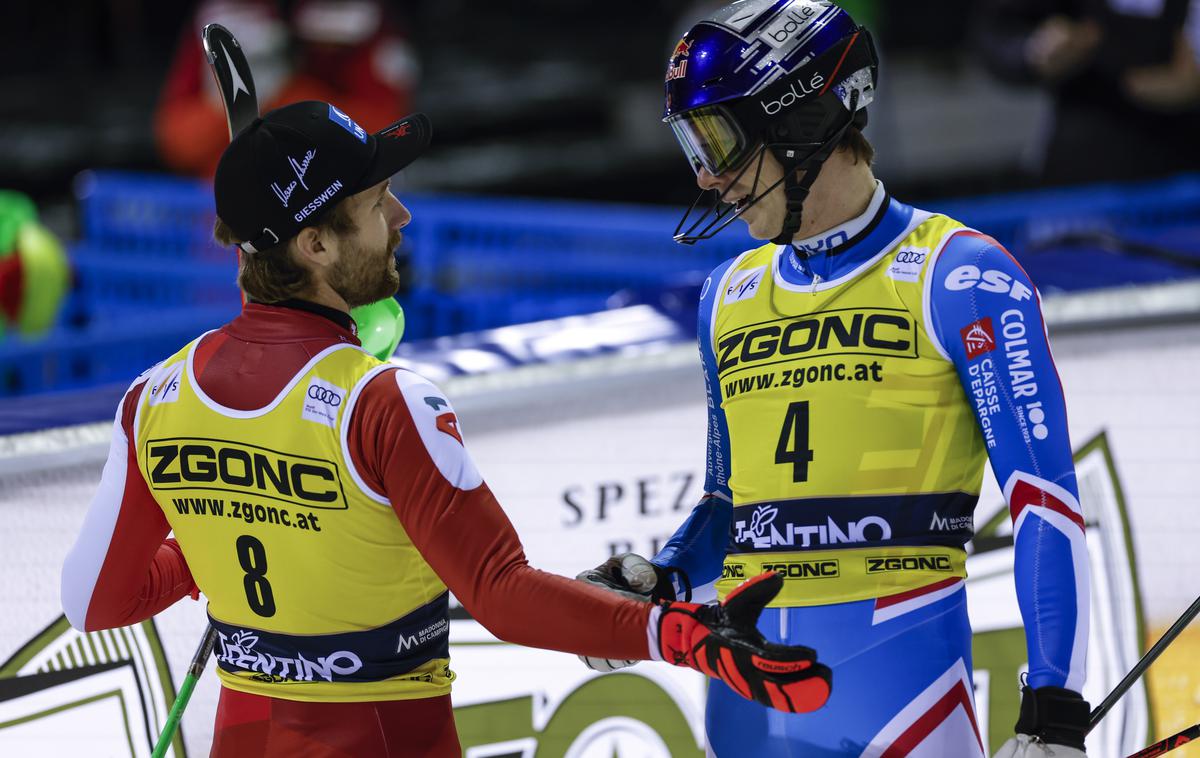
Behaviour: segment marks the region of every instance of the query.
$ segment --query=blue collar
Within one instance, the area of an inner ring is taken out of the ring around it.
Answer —
[[[790,246],[781,246],[781,254],[777,256],[779,273],[786,282],[796,285],[813,284],[815,279],[824,282],[839,278],[878,254],[904,231],[911,221],[915,209],[892,198],[879,183],[876,192],[880,199],[878,205],[874,199],[863,214],[820,236],[825,243],[814,246],[810,240],[805,241],[807,250],[818,250],[803,256]]]

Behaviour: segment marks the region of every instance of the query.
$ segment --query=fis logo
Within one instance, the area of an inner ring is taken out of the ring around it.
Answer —
[[[181,381],[184,364],[181,362],[172,368],[153,385],[151,385],[148,404],[152,406],[160,404],[174,402],[179,399]]]
[[[753,269],[735,272],[730,278],[728,286],[726,290],[724,300],[726,304],[753,298],[757,293],[765,271],[765,266]]]
[[[960,332],[968,360],[973,360],[980,356],[993,351],[996,345],[991,318],[986,317],[976,321],[961,329]]]
[[[949,572],[953,570],[953,566],[949,557],[944,555],[923,555],[919,556],[889,557],[866,557],[866,573],[871,574],[920,570],[928,571]]]

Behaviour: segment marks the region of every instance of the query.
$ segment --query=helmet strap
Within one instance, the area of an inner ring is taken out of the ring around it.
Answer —
[[[855,123],[858,92],[851,94],[850,106],[847,118],[841,127],[818,147],[816,151],[803,159],[797,160],[786,147],[775,147],[773,152],[784,168],[786,177],[784,187],[786,202],[786,212],[780,233],[770,241],[779,245],[790,245],[801,228],[803,205],[824,164],[840,144],[848,128]]]

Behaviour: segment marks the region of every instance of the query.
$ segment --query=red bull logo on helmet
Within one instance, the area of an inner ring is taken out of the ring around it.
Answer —
[[[678,79],[683,79],[686,75],[688,62],[686,59],[689,54],[691,45],[686,39],[681,39],[675,48],[671,55],[667,73],[665,79],[666,83]],[[684,60],[676,60],[682,58]]]

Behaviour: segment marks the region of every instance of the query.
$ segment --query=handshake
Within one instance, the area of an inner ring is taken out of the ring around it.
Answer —
[[[808,647],[768,643],[756,627],[759,614],[783,586],[783,578],[774,572],[764,573],[741,584],[718,606],[676,601],[668,571],[628,552],[578,575],[578,579],[635,600],[656,603],[649,620],[650,655],[674,665],[692,668],[721,681],[745,698],[782,711],[797,713],[814,711],[824,705],[831,691],[831,669],[816,662],[816,652]],[[594,670],[608,672],[631,666],[637,660],[617,660],[580,656],[585,665]]]

